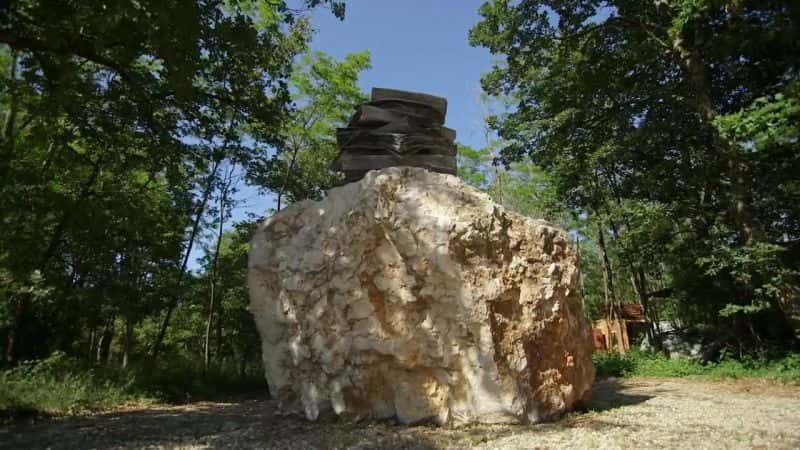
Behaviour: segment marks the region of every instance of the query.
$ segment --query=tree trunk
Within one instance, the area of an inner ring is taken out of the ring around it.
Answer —
[[[204,339],[204,366],[205,370],[208,370],[210,363],[210,338],[214,314],[215,312],[215,284],[212,278],[210,285],[210,289],[209,310],[205,328]]]
[[[246,365],[247,361],[248,353],[243,349],[240,356],[240,378],[244,379],[246,374]]]
[[[217,363],[222,367],[224,359],[223,356],[223,329],[222,320],[217,320],[216,325],[215,340],[216,338],[216,348],[215,353],[217,356]]]
[[[648,339],[651,345],[655,345],[656,336],[653,330],[653,326],[649,312],[648,292],[645,272],[642,267],[642,261],[636,262],[629,255],[623,258],[623,262],[627,266],[630,273],[630,278],[633,290],[642,307],[647,326],[646,330]],[[622,200],[618,190],[612,178],[607,178],[613,191],[616,202],[619,206],[622,206]],[[620,242],[620,237],[619,228],[613,220],[609,219],[609,224],[611,228],[615,241]],[[626,226],[630,229],[631,225],[626,216],[622,214],[622,219]],[[623,251],[623,255],[627,254]]]
[[[653,320],[653,316],[650,308],[647,284],[646,276],[641,268],[637,268],[630,274],[630,279],[634,290],[642,307],[647,324],[646,330],[649,344],[657,348],[659,348],[659,344],[657,341],[658,337],[656,335]]]
[[[293,150],[292,157],[281,187],[276,197],[276,212],[281,210],[282,204],[282,198],[288,186],[288,184],[291,174],[294,170],[296,163],[297,156],[300,148],[300,144],[295,144]]]
[[[602,220],[598,220],[598,244],[601,251],[601,257],[603,271],[604,291],[606,306],[606,319],[607,327],[610,333],[612,323],[616,329],[615,334],[617,349],[620,353],[625,353],[625,349],[618,310],[618,304],[614,288],[614,278],[612,269],[606,246]],[[611,339],[609,339],[609,348],[611,348]]]
[[[751,172],[750,165],[741,156],[737,150],[737,146],[722,135],[713,123],[718,114],[711,95],[711,75],[702,55],[698,49],[688,45],[684,35],[679,35],[673,42],[673,48],[677,54],[681,65],[686,75],[686,79],[692,90],[695,106],[699,114],[712,129],[713,137],[713,146],[720,157],[731,183],[732,189],[732,200],[729,209],[740,238],[743,244],[749,244],[761,234],[753,219],[751,190],[748,185],[748,179]]]
[[[6,364],[11,365],[16,361],[17,353],[18,339],[21,334],[22,320],[24,316],[25,300],[21,298],[17,298],[14,309],[14,320],[8,332],[6,350],[4,355]]]
[[[218,263],[223,234],[227,204],[227,194],[232,182],[232,178],[233,174],[232,169],[227,172],[225,183],[222,188],[219,204],[219,213],[217,237],[211,269],[210,284],[209,312],[206,324],[204,340],[204,368],[208,370],[210,362],[210,337],[215,309],[215,293],[216,281],[218,274]]]
[[[157,360],[173,311],[178,302],[178,296],[177,291],[181,288],[192,249],[200,227],[200,223],[216,179],[217,172],[221,163],[221,159],[216,159],[213,164],[212,169],[206,181],[200,203],[197,209],[190,234],[175,288],[175,292],[172,296],[169,303],[158,334],[152,348],[151,358],[154,363]]]
[[[91,361],[95,356],[96,346],[95,348],[96,340],[96,327],[93,323],[91,326],[90,324],[89,336],[88,349],[86,354],[89,361]]]
[[[122,359],[122,364],[121,362],[122,369],[127,369],[130,363],[130,356],[133,349],[133,336],[134,328],[133,321],[128,317],[126,317],[125,322],[125,329],[123,338]]]
[[[24,294],[19,296],[15,305],[13,315],[13,321],[8,334],[6,352],[5,358],[7,363],[11,364],[16,360],[22,331],[25,325],[30,304],[30,295]],[[41,273],[45,273],[47,266],[51,259],[55,254],[66,230],[66,227],[73,214],[74,208],[67,208],[63,213],[61,218],[55,228],[40,262],[38,268]],[[101,168],[101,159],[93,165],[93,170],[89,178],[83,186],[75,203],[76,205],[85,202],[91,193],[91,190],[100,174]]]
[[[98,363],[101,359],[101,355],[104,342],[106,336],[104,332],[103,334],[101,334],[96,347],[94,358],[95,362]]]
[[[103,332],[97,344],[96,357],[96,363],[101,364],[107,362],[111,353],[111,342],[113,338],[114,330],[114,320],[112,316],[103,328]]]
[[[214,352],[216,363],[218,368],[224,368],[226,364],[226,359],[227,355],[223,352],[224,346],[224,335],[223,322],[222,318],[218,312],[216,323],[215,321],[214,334],[215,347]],[[235,358],[234,360],[234,366],[235,364]]]
[[[67,208],[64,212],[52,235],[47,248],[43,255],[39,268],[44,273],[48,263],[55,254],[66,230],[66,227],[74,214],[75,208]],[[98,158],[97,162],[93,163],[92,173],[82,187],[78,197],[74,203],[77,206],[87,201],[96,182],[101,172],[101,168],[102,158]]]
[[[104,355],[103,362],[106,364],[111,364],[113,360],[113,349],[112,345],[114,340],[115,334],[115,325],[113,320],[110,325],[107,342],[106,341],[106,346],[104,350]]]
[[[18,109],[17,95],[12,93],[2,132],[2,144],[4,149],[2,163],[2,172],[0,188],[0,193],[9,185],[11,169],[15,148],[15,128]],[[9,71],[9,77],[12,82],[16,80],[17,76],[18,54],[18,50],[12,50]]]
[[[579,289],[579,294],[581,298],[581,303],[582,309],[585,315],[585,299],[584,278],[582,272],[582,265],[580,240],[580,236],[576,235],[575,241],[578,263],[578,272],[577,270]]]

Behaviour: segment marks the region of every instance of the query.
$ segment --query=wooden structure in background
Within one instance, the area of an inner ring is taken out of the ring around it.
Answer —
[[[345,182],[357,181],[368,171],[394,166],[409,166],[422,167],[436,172],[456,174],[456,160],[455,131],[443,126],[447,109],[447,99],[426,94],[379,88],[373,88],[370,101],[359,106],[347,127],[336,130],[339,153],[331,168],[345,174]]]
[[[633,340],[639,336],[645,334],[649,324],[642,306],[638,304],[624,304],[620,306],[619,315],[618,319],[610,319],[611,315],[607,311],[603,311],[603,318],[595,321],[593,327],[593,338],[596,351],[606,352],[610,350],[615,350],[623,353],[628,351]],[[621,337],[622,349],[616,348],[618,344],[617,336]]]

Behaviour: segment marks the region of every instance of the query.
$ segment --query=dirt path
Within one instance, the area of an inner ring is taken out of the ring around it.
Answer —
[[[106,449],[129,448],[273,448],[300,449],[325,448],[393,449],[440,448],[608,448],[800,448],[800,386],[784,386],[755,381],[711,382],[669,379],[627,379],[599,381],[588,412],[576,413],[557,423],[528,426],[477,426],[458,429],[440,429],[429,427],[399,427],[388,424],[316,423],[273,415],[270,400],[253,400],[236,403],[201,403],[171,407],[123,410],[84,417],[60,419],[0,428],[0,448]]]

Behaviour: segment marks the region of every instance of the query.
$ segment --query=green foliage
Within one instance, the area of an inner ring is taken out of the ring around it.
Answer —
[[[300,132],[328,140],[350,100],[361,95],[354,81],[369,62],[368,54],[351,55],[342,63],[319,53],[294,66],[307,49],[311,32],[305,10],[328,5],[339,19],[345,14],[342,1],[310,0],[288,5],[282,1],[246,0],[198,0],[119,2],[100,4],[23,0],[8,4],[0,17],[0,230],[0,365],[13,369],[4,376],[24,404],[36,389],[64,396],[52,399],[52,410],[119,400],[123,395],[177,397],[184,392],[213,391],[211,380],[245,379],[261,372],[257,332],[247,308],[246,259],[253,222],[229,226],[238,180],[282,179],[281,167],[259,164],[264,156],[280,152]],[[303,191],[315,195],[332,180],[325,163],[310,152],[301,156]],[[80,362],[80,368],[45,369],[52,360],[14,368],[19,361],[45,358],[57,350]],[[207,250],[198,271],[191,271],[190,259],[199,246]],[[301,130],[300,112],[315,122]],[[160,353],[169,366],[160,367],[154,355]],[[30,399],[30,403],[47,406],[48,399]],[[60,388],[59,370],[68,384]]]
[[[152,398],[164,402],[178,402],[225,399],[241,395],[267,395],[268,387],[260,367],[241,373],[237,370],[223,367],[216,367],[206,370],[198,360],[173,360],[162,364],[154,370],[145,366],[134,368],[130,375],[113,370],[109,376],[118,381],[126,376],[131,377],[130,390],[139,400]]]
[[[305,50],[309,25],[281,2],[223,2],[202,0],[119,2],[99,6],[80,2],[50,2],[27,0],[9,3],[0,18],[0,200],[0,324],[6,337],[0,345],[6,360],[47,355],[54,349],[76,351],[79,344],[110,333],[117,317],[135,326],[147,315],[174,308],[184,286],[186,264],[211,193],[218,185],[220,166],[245,166],[268,145],[281,141],[277,131],[289,115],[288,77],[294,57]],[[269,12],[282,19],[267,26],[259,17]]]
[[[529,161],[513,163],[503,170],[497,169],[487,190],[497,202],[516,212],[526,216],[543,219],[570,228],[572,224],[570,214],[560,204],[556,195],[553,179],[539,167]]]
[[[457,153],[458,177],[468,184],[485,191],[498,203],[520,214],[564,224],[569,222],[568,212],[563,209],[558,201],[554,187],[554,181],[540,168],[530,162],[517,162],[505,167],[495,163],[492,145],[478,149],[459,144]]]
[[[279,205],[309,198],[320,198],[325,190],[336,184],[339,180],[329,168],[337,154],[336,139],[336,129],[346,126],[356,105],[367,100],[366,94],[362,92],[358,84],[360,74],[371,67],[369,51],[347,54],[341,62],[320,52],[305,55],[294,67],[290,82],[292,100],[296,108],[283,126],[280,133],[283,143],[272,156],[264,156],[255,162],[256,166],[269,169],[254,172],[257,176],[251,176],[251,181],[278,194]],[[287,198],[288,202],[283,202],[283,197]]]
[[[720,316],[727,317],[737,313],[752,314],[768,310],[771,304],[778,302],[783,294],[782,288],[793,281],[800,274],[797,270],[786,267],[781,259],[786,249],[777,245],[762,243],[757,243],[746,247],[733,248],[724,246],[717,249],[708,257],[698,258],[699,267],[704,268],[707,274],[713,276],[724,274],[729,277],[734,289],[752,289],[753,294],[751,303],[742,305],[732,302],[725,305],[719,312]]]
[[[696,361],[684,358],[671,359],[661,354],[632,351],[623,355],[618,353],[595,353],[592,358],[599,377],[623,377],[632,376],[655,377],[685,377],[690,376],[716,379],[725,378],[763,378],[772,379],[788,382],[800,382],[800,354],[790,354],[779,357],[766,358],[724,359],[717,363],[702,364]]]
[[[598,377],[613,377],[630,376],[635,368],[635,364],[630,356],[614,352],[605,353],[597,352],[592,355],[592,361],[596,369]]]
[[[0,323],[5,370],[0,377],[0,401],[6,407],[27,407],[47,411],[76,411],[140,399],[180,399],[218,394],[219,387],[262,388],[259,340],[247,306],[247,252],[257,218],[230,226],[240,179],[276,195],[279,206],[307,198],[319,198],[339,180],[328,168],[336,153],[335,130],[347,123],[354,106],[366,99],[357,82],[370,65],[369,52],[352,53],[341,60],[307,51],[311,28],[303,10],[326,5],[341,19],[346,9],[340,0],[307,0],[291,6],[280,0],[151,0],[103,3],[20,0],[8,3],[0,19]],[[724,348],[789,348],[800,339],[800,61],[800,3],[784,0],[773,2],[686,0],[649,2],[577,0],[490,0],[481,7],[482,20],[470,33],[471,42],[502,56],[483,80],[487,101],[498,100],[505,109],[488,116],[485,148],[458,147],[459,176],[509,209],[565,226],[580,249],[581,296],[589,315],[597,317],[606,306],[639,301],[654,320],[673,319],[708,330]],[[597,356],[602,373],[797,377],[798,357],[725,361],[707,366],[650,355]],[[189,270],[194,248],[205,249],[197,270]]]
[[[649,292],[659,292],[680,306],[674,310],[687,323],[716,324],[733,339],[747,335],[750,347],[777,340],[789,345],[800,338],[797,253],[800,194],[796,175],[800,170],[800,101],[796,43],[800,37],[800,8],[796,2],[720,2],[703,0],[650,2],[570,0],[491,0],[481,7],[482,20],[469,32],[471,41],[502,57],[482,80],[487,94],[515,100],[509,109],[488,119],[503,144],[498,157],[507,166],[529,160],[552,180],[552,196],[577,222],[573,228],[610,261],[607,269],[586,273],[587,278],[603,276],[604,302],[638,301],[651,310]]]
[[[0,415],[13,417],[23,414],[75,414],[115,407],[128,403],[147,404],[158,402],[175,402],[220,399],[245,393],[266,392],[266,385],[261,371],[242,374],[221,369],[206,371],[196,362],[171,360],[155,368],[144,366],[123,370],[114,367],[92,366],[77,358],[68,356],[62,352],[57,352],[45,359],[24,361],[12,369],[0,371]]]
[[[489,148],[475,149],[465,145],[458,144],[457,149],[457,163],[458,177],[468,184],[480,189],[486,188],[489,178],[489,168],[492,160],[492,156]]]
[[[26,361],[12,369],[0,372],[0,410],[12,415],[25,411],[34,411],[42,413],[76,413],[91,409],[101,409],[132,401],[145,402],[154,400],[133,387],[135,379],[131,376],[117,379],[110,378],[101,370],[87,369],[76,359],[67,357],[64,353],[55,353],[43,361]]]

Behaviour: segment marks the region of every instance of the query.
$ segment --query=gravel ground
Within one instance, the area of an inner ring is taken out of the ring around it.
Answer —
[[[266,448],[299,449],[332,448],[385,449],[477,448],[484,449],[581,448],[596,449],[635,448],[746,448],[751,449],[800,448],[800,387],[757,381],[716,382],[674,379],[610,379],[596,383],[594,398],[585,411],[571,414],[559,422],[529,426],[476,426],[457,429],[426,427],[402,427],[390,424],[345,423],[340,421],[311,423],[295,418],[275,416],[270,400],[251,400],[233,403],[198,403],[173,407],[126,409],[88,416],[45,420],[0,428],[0,448],[105,449],[128,448]]]

